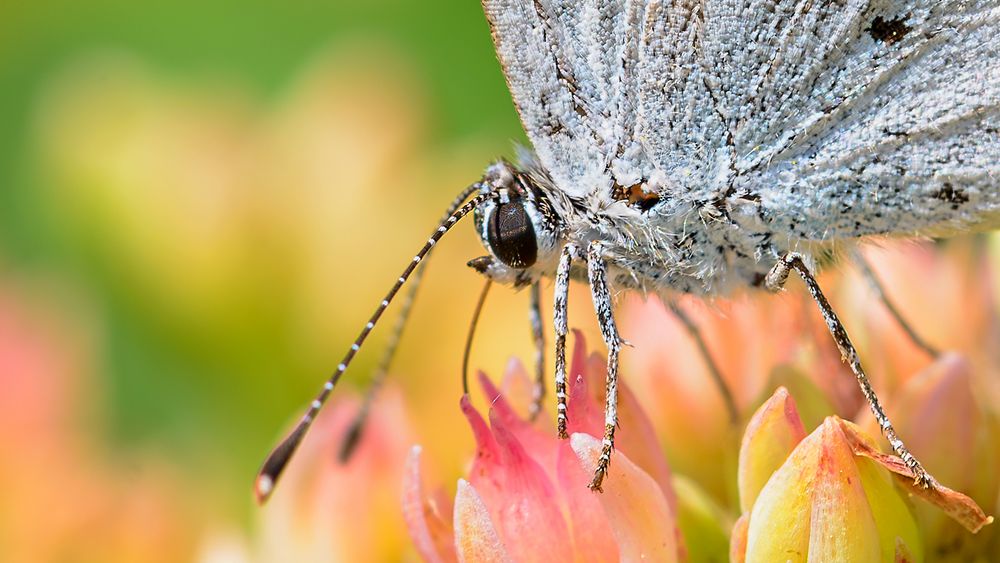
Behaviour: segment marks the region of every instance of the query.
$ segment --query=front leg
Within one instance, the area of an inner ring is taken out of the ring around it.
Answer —
[[[558,437],[564,439],[568,437],[567,431],[566,354],[565,346],[568,329],[568,296],[570,273],[573,260],[579,258],[578,247],[571,243],[563,247],[555,278],[554,313],[555,357],[555,390],[557,401],[557,423]]]
[[[805,283],[809,292],[819,308],[829,330],[844,359],[848,363],[856,377],[860,387],[883,433],[895,452],[904,462],[913,474],[914,482],[926,488],[934,486],[936,482],[909,451],[897,435],[880,402],[862,366],[858,355],[844,327],[821,290],[815,278],[806,265],[801,255],[795,252],[784,255],[768,274],[765,281],[767,289],[777,291],[783,287],[791,270],[797,271]]]
[[[618,424],[617,406],[618,398],[618,376],[619,354],[623,342],[620,336],[614,319],[612,297],[607,281],[606,263],[602,254],[603,246],[599,241],[590,242],[587,255],[588,279],[592,294],[592,298],[603,338],[608,349],[606,385],[605,426],[601,453],[593,479],[589,485],[590,489],[598,492],[602,491],[601,485],[606,475],[614,445],[615,432]]]

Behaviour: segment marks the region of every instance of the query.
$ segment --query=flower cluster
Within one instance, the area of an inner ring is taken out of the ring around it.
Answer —
[[[677,501],[668,467],[658,445],[650,423],[627,386],[621,387],[621,431],[618,450],[603,494],[594,494],[587,488],[601,447],[596,437],[604,426],[601,405],[593,394],[602,390],[604,363],[598,356],[586,357],[582,337],[578,337],[570,372],[570,401],[574,409],[569,424],[570,440],[558,440],[551,429],[525,421],[487,377],[480,373],[480,381],[490,405],[488,423],[465,396],[460,404],[476,439],[476,453],[467,479],[460,479],[453,506],[441,496],[424,494],[419,447],[412,450],[404,483],[404,513],[417,548],[426,561],[636,561],[678,561],[685,552],[677,524]],[[505,375],[509,387],[518,387],[527,378],[517,365]]]
[[[899,458],[882,452],[877,428],[864,403],[848,396],[858,394],[851,375],[838,364],[803,303],[797,303],[769,319],[752,307],[736,308],[727,323],[779,327],[765,336],[747,330],[732,357],[723,358],[741,414],[748,406],[761,405],[737,429],[726,424],[724,407],[707,377],[695,385],[670,373],[679,362],[664,361],[674,350],[645,343],[632,352],[648,370],[639,374],[642,402],[626,386],[622,394],[620,439],[604,495],[591,493],[585,486],[599,450],[604,364],[599,356],[586,357],[579,333],[570,376],[570,441],[559,441],[545,420],[531,423],[516,414],[517,408],[484,374],[479,377],[489,405],[487,422],[466,396],[461,405],[476,441],[476,454],[466,477],[460,480],[453,501],[442,491],[426,494],[420,448],[412,450],[404,477],[403,510],[417,550],[426,561],[544,561],[549,559],[595,561],[710,561],[728,557],[733,561],[962,561],[1000,557],[1000,544],[981,505],[996,511],[998,496],[996,402],[983,395],[980,362],[950,351],[927,359],[915,373],[898,375],[914,362],[911,349],[896,366],[886,357],[876,364],[880,379],[897,374],[888,403],[898,429],[918,457],[943,482],[927,490],[914,484],[913,476]],[[643,304],[631,320],[669,326],[656,304]],[[685,468],[682,474],[671,474],[658,437],[666,435],[666,452],[692,445],[678,457]],[[502,387],[514,393],[527,385],[523,370],[517,365],[506,373]],[[829,385],[807,373],[846,380],[850,386]],[[843,296],[862,280],[848,280],[835,285]],[[663,428],[663,419],[684,426],[686,434]],[[748,352],[772,368],[754,371]],[[783,382],[806,400],[802,411]],[[647,325],[637,340],[660,336]],[[769,388],[778,389],[761,403],[754,397]],[[741,384],[734,378],[749,372],[755,379]],[[660,408],[665,400],[677,406],[673,413]],[[654,405],[649,418],[639,403]],[[817,336],[802,346],[800,334]],[[846,412],[855,423],[833,413]],[[697,388],[700,397],[685,394]]]

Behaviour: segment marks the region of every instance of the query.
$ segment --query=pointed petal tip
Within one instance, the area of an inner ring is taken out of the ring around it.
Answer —
[[[771,476],[785,461],[798,444],[807,436],[794,400],[786,388],[780,385],[774,392],[754,413],[748,422],[741,441],[738,462],[737,477],[741,508],[745,512],[750,510],[757,496]]]

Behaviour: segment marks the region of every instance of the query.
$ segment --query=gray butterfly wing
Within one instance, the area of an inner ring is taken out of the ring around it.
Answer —
[[[760,217],[771,231],[802,239],[825,240],[876,234],[930,234],[971,227],[995,225],[1000,202],[1000,6],[996,1],[908,1],[852,2],[777,2],[740,13],[729,3],[708,3],[705,50],[718,79],[718,93],[736,153],[737,187],[759,197]]]
[[[541,162],[561,190],[576,197],[639,183],[673,198],[704,203],[736,194],[756,206],[750,212],[760,229],[805,239],[821,240],[879,233],[917,233],[994,222],[1000,208],[998,117],[1000,106],[1000,9],[995,1],[845,1],[831,2],[635,1],[483,0],[500,59],[521,118]]]
[[[607,193],[615,183],[627,187],[653,177],[669,178],[675,170],[686,179],[711,166],[715,155],[706,155],[703,146],[720,143],[726,132],[712,111],[711,100],[697,63],[697,53],[688,47],[699,30],[679,4],[668,9],[658,2],[580,0],[483,0],[484,9],[491,26],[498,55],[523,124],[540,161],[559,189],[578,198],[593,193]],[[670,76],[657,72],[661,69],[670,69]]]

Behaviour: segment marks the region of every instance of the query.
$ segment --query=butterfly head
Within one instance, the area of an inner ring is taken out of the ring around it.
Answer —
[[[489,167],[480,185],[482,192],[497,192],[499,197],[487,200],[476,208],[474,215],[475,226],[482,242],[489,254],[470,261],[469,265],[485,276],[497,282],[521,286],[532,282],[558,253],[560,221],[544,193],[531,178],[508,163],[501,161]]]

